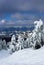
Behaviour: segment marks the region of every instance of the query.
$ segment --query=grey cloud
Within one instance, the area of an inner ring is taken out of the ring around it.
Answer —
[[[44,0],[0,0],[0,12],[3,12],[1,13],[6,12],[4,13],[9,12],[10,14],[10,12],[14,13],[12,12],[21,11],[25,11],[36,10],[41,11],[39,10],[43,11],[44,9],[43,5],[44,7]]]
[[[11,17],[12,19],[23,20],[34,20],[39,19],[39,13],[38,15],[36,14],[31,14],[27,13],[29,14],[23,13],[24,14],[20,13],[14,13],[16,14],[12,14]]]
[[[39,18],[40,16],[36,14],[31,14],[27,13],[29,14],[25,13],[21,14],[23,13],[14,13],[16,14],[12,14],[11,17],[12,19],[16,19],[15,24],[16,25],[25,25],[34,24],[32,23],[36,20],[37,20],[41,19]]]
[[[2,17],[3,18],[5,13],[8,14],[6,13],[11,13],[11,18],[14,19],[14,18],[18,20],[16,21],[10,21],[10,20],[6,22],[6,24],[24,24],[31,23],[35,20],[38,20],[40,18],[44,19],[43,16],[44,18],[44,16],[39,15],[42,13],[44,13],[44,0],[0,0],[0,17]],[[35,14],[29,14],[23,13],[21,12],[25,12],[25,11],[29,12],[27,11],[31,12],[30,11],[37,13]],[[19,13],[20,11],[21,13]],[[39,14],[38,15],[38,13],[39,13]],[[10,23],[8,23],[8,22],[9,22]]]
[[[30,6],[30,4],[29,0],[0,0],[0,12],[12,12],[22,10],[29,10],[30,8],[29,4]]]

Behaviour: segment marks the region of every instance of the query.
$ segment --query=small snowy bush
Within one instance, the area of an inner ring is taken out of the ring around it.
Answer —
[[[8,50],[11,55],[13,52],[15,52],[15,48],[14,45],[10,45]]]
[[[2,50],[2,43],[3,45],[2,39],[0,39],[0,50]]]
[[[18,43],[15,48],[16,48],[16,51],[21,50],[21,45],[22,44]]]
[[[2,48],[6,50],[7,49],[7,45],[5,40],[3,40],[3,43]]]
[[[24,38],[20,35],[19,34],[18,41],[19,46],[21,46],[21,49],[24,49]]]

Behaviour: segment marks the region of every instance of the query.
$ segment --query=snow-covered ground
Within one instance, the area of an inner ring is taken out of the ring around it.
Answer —
[[[39,48],[41,49],[35,50],[31,48],[20,50],[15,52],[11,55],[6,51],[2,50],[1,52],[0,50],[0,65],[44,65],[44,45],[43,47]]]

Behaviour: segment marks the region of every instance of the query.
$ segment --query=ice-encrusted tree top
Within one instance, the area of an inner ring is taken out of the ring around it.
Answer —
[[[35,21],[34,23],[35,27],[35,31],[42,31],[43,29],[43,21],[40,19],[39,21]]]
[[[13,35],[11,39],[11,41],[15,41],[16,39],[15,40],[15,35]]]

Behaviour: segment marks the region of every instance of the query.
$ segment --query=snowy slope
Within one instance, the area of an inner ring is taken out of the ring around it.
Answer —
[[[4,51],[0,52],[0,65],[44,65],[44,45],[43,47],[37,50],[31,49],[31,48],[18,51],[17,53],[17,51],[11,55],[7,54],[9,53],[3,50]],[[3,56],[2,58],[1,60],[1,56]],[[3,52],[4,52],[4,53],[3,54]]]
[[[5,50],[1,50],[0,53],[0,60],[4,59],[10,56],[9,52]]]

